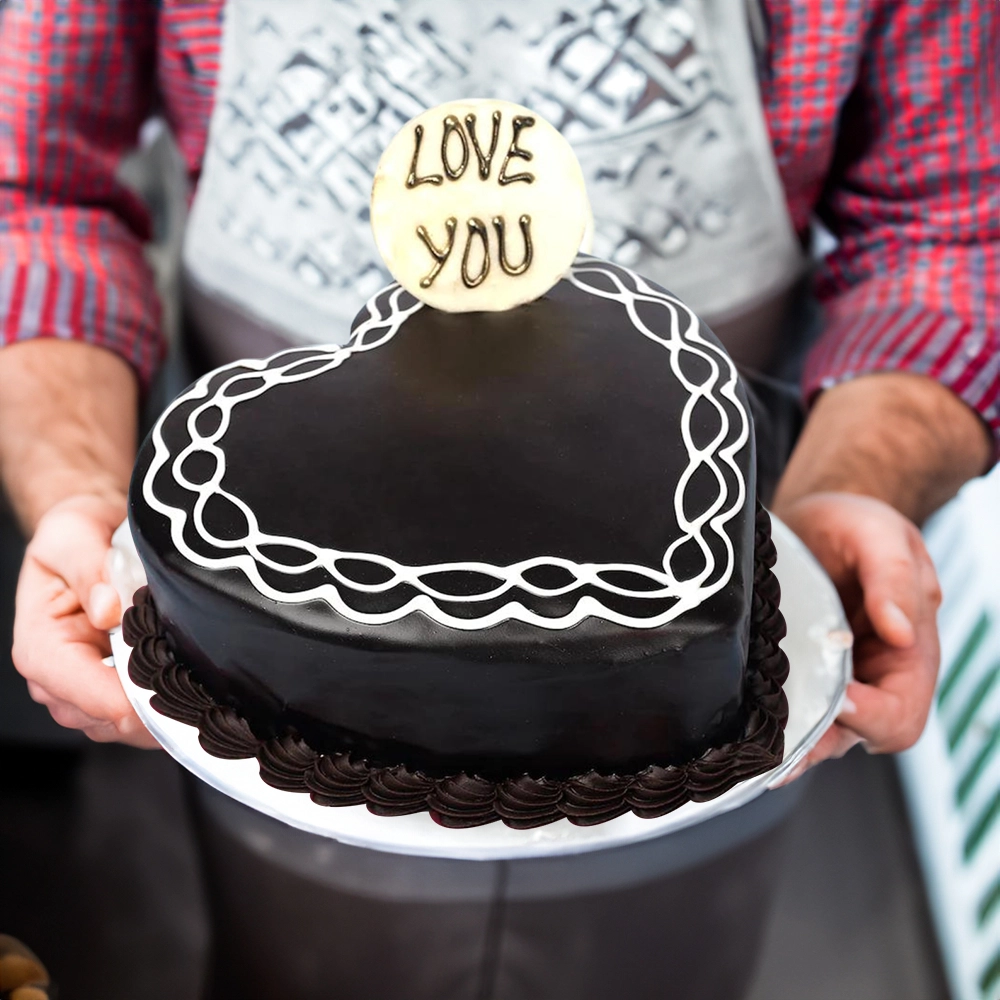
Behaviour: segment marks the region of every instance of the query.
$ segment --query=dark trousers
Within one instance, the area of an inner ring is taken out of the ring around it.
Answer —
[[[786,820],[802,794],[796,786],[770,793],[737,811],[679,833],[637,845],[560,858],[504,862],[466,862],[396,856],[349,847],[286,827],[199,785],[193,794],[211,907],[214,941],[209,1000],[265,1000],[286,995],[302,1000],[678,1000],[739,1000],[751,985],[780,865]]]

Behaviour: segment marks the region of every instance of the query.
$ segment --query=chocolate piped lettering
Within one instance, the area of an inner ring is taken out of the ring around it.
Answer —
[[[406,183],[407,189],[413,189],[422,184],[428,183],[436,186],[443,183],[443,177],[438,174],[429,175],[425,177],[418,177],[418,160],[424,133],[423,126],[417,125],[414,131],[415,137],[414,150],[410,169]]]
[[[454,247],[457,224],[457,218],[451,217],[445,223],[448,240],[446,247],[442,250],[437,248],[424,225],[418,226],[416,231],[418,236],[422,241],[435,261],[434,268],[420,281],[420,286],[425,289],[431,287],[445,265],[451,254]]]
[[[483,283],[489,274],[490,264],[489,236],[486,225],[478,218],[468,220],[468,239],[462,261],[462,281],[468,289],[474,289]],[[483,261],[478,275],[472,276],[469,269],[471,253],[475,237],[478,237],[481,243],[483,252]]]
[[[516,266],[510,265],[507,256],[505,221],[501,216],[493,218],[493,224],[497,234],[499,264],[505,274],[514,277],[524,274],[531,265],[533,257],[533,247],[530,229],[531,223],[531,217],[525,214],[520,217],[519,223],[524,243],[524,254],[522,262]]]
[[[492,136],[488,154],[484,154],[480,146],[476,133],[476,125],[477,119],[475,114],[470,113],[465,117],[465,122],[473,148],[477,157],[479,168],[479,178],[485,182],[490,176],[493,158],[497,149],[502,118],[502,113],[498,110],[492,114]]]
[[[458,180],[464,174],[469,162],[470,155],[468,139],[458,118],[453,115],[445,117],[441,150],[442,165],[449,179]],[[452,136],[457,136],[461,143],[462,151],[461,165],[456,169],[451,166],[449,155],[449,141]]]
[[[430,269],[419,281],[420,289],[431,289],[452,257],[461,263],[457,270],[466,289],[473,290],[483,286],[492,272],[514,278],[527,273],[536,258],[531,214],[517,214],[513,204],[508,204],[506,214],[498,204],[487,218],[491,225],[471,213],[478,211],[474,180],[470,178],[472,182],[441,198],[441,214],[456,212],[444,221],[446,240],[439,246],[435,235],[440,233],[440,222],[428,216],[415,228],[432,261]],[[498,109],[491,112],[488,148],[483,148],[487,136],[476,128],[482,124],[474,112],[449,114],[441,119],[440,164],[434,163],[435,173],[420,174],[430,166],[420,162],[425,130],[423,126],[415,126],[413,154],[406,186],[411,189],[426,183],[439,187],[447,181],[459,181],[467,172],[475,155],[474,169],[482,183],[493,181],[502,188],[520,182],[531,184],[537,179],[534,172],[511,172],[514,161],[532,162],[535,154],[521,144],[524,132],[537,124],[534,116],[511,114],[509,144],[497,174],[492,174],[504,125],[504,112]],[[523,245],[522,253],[509,244],[517,239],[508,232],[507,220],[517,218]],[[460,206],[466,208],[464,247],[455,248],[462,238],[459,234]],[[518,201],[517,194],[503,197],[502,202]]]
[[[467,222],[468,237],[462,257],[462,278],[466,288],[473,289],[481,285],[487,278],[491,268],[491,245],[488,229],[481,219],[473,218]],[[524,247],[521,263],[514,265],[509,261],[505,218],[496,215],[492,220],[497,237],[497,256],[500,267],[504,274],[515,277],[525,274],[533,262],[534,250],[531,232],[531,217],[525,213],[518,219]],[[433,268],[420,282],[422,289],[431,287],[447,263],[454,249],[457,227],[457,219],[451,216],[446,222],[447,244],[441,249],[434,242],[427,228],[421,224],[415,231],[435,262]],[[478,272],[473,276],[471,262],[474,246],[478,241],[483,253],[483,260]]]
[[[490,179],[493,160],[498,147],[502,118],[500,110],[492,114],[492,128],[489,152],[484,152],[476,132],[477,117],[471,113],[466,116],[464,127],[456,116],[450,115],[444,119],[440,155],[444,175],[436,173],[420,176],[418,163],[424,135],[424,126],[416,126],[414,133],[414,147],[410,170],[406,182],[407,188],[412,189],[424,184],[441,185],[445,176],[455,182],[464,175],[470,160],[470,145],[477,158],[479,178],[484,181]],[[519,145],[520,134],[536,124],[536,118],[528,116],[515,116],[512,121],[512,137],[498,176],[498,183],[503,187],[517,182],[534,183],[535,175],[529,172],[507,175],[512,160],[521,159],[527,162],[533,160],[535,154]],[[456,140],[461,144],[461,159],[457,166],[452,163]]]
[[[515,116],[512,123],[513,129],[512,140],[499,174],[498,181],[502,187],[517,182],[534,183],[535,176],[527,171],[507,177],[507,172],[511,159],[518,158],[528,161],[533,160],[533,153],[519,147],[518,142],[521,131],[535,125],[536,118],[528,116]]]

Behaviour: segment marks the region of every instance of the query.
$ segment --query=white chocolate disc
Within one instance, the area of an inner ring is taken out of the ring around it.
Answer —
[[[570,144],[552,125],[526,107],[499,100],[479,99],[444,103],[412,119],[394,138],[382,156],[373,184],[371,218],[375,241],[390,273],[405,289],[430,306],[448,312],[497,311],[509,309],[542,296],[566,274],[591,226],[591,214],[582,171]]]

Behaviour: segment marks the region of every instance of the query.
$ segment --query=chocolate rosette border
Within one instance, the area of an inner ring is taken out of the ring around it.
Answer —
[[[592,826],[631,812],[642,818],[659,818],[689,801],[701,802],[716,798],[746,780],[776,767],[782,761],[788,708],[783,688],[790,665],[779,644],[787,631],[780,607],[780,587],[772,569],[776,561],[769,514],[758,504],[756,519],[754,590],[745,696],[747,719],[740,739],[706,751],[700,758],[682,765],[650,766],[632,775],[606,775],[593,771],[561,780],[525,775],[496,782],[464,773],[435,778],[402,766],[377,766],[346,753],[320,754],[294,733],[260,740],[234,708],[218,705],[171,652],[148,588],[140,588],[123,621],[124,638],[132,648],[128,667],[130,679],[141,688],[154,691],[151,706],[164,716],[198,728],[200,745],[210,755],[225,759],[257,759],[262,780],[279,790],[306,793],[320,806],[363,805],[379,816],[400,816],[427,811],[436,822],[449,828],[468,828],[499,821],[514,829],[531,829],[566,818],[576,826]]]

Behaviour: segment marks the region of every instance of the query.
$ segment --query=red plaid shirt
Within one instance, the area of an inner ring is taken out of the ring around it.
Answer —
[[[805,233],[813,213],[840,239],[817,273],[816,290],[826,309],[826,330],[809,357],[805,379],[806,395],[863,373],[902,370],[926,374],[950,387],[981,414],[1000,442],[1000,5],[993,0],[839,0],[835,3],[764,0],[771,33],[761,96],[793,221]],[[163,353],[156,293],[141,248],[150,226],[144,206],[116,180],[115,168],[155,105],[170,121],[194,181],[203,157],[219,62],[222,0],[10,0],[0,12],[0,344],[43,335],[85,340],[121,353],[147,382]]]

